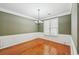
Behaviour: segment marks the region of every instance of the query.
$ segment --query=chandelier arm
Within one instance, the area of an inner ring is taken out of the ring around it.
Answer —
[[[40,21],[40,9],[38,9],[38,24]]]

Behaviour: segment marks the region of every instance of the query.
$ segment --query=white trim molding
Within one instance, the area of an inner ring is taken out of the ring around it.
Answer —
[[[35,18],[28,16],[22,14],[9,10],[5,9],[0,7],[0,11],[11,14],[22,17],[27,18],[34,20],[35,20]]]
[[[47,17],[41,20],[43,20],[50,19],[62,16],[71,14],[71,10],[67,10],[63,11],[59,13],[52,15],[49,17]]]

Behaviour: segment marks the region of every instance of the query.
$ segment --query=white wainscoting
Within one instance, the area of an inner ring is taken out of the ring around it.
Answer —
[[[30,33],[26,34],[22,34],[12,35],[4,36],[0,36],[0,41],[1,45],[0,43],[0,49],[8,47],[21,43],[31,40],[38,37],[38,36],[42,34],[40,33]]]
[[[72,54],[77,54],[77,52],[73,41],[71,35],[62,35],[52,36],[44,35],[44,33],[38,32],[34,33],[22,34],[12,35],[4,36],[0,36],[0,49],[6,48],[14,45],[22,43],[27,41],[32,40],[36,38],[45,38],[45,39],[54,41],[60,43],[68,45],[72,46],[71,47],[71,54],[74,55]]]

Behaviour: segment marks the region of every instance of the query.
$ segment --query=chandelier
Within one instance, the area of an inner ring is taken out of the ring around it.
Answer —
[[[34,22],[40,24],[38,23],[43,23],[43,20],[40,19],[40,9],[37,9],[38,16],[37,20],[34,20]]]

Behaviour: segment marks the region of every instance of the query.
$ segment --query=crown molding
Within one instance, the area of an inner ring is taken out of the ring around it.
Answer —
[[[64,11],[63,11],[59,13],[52,15],[49,17],[44,18],[41,20],[46,20],[58,17],[61,17],[62,16],[71,14],[71,10],[66,10]]]
[[[5,9],[0,7],[0,11],[11,14],[22,17],[27,18],[33,20],[37,20],[37,19],[32,17],[21,14],[10,10]],[[57,17],[63,16],[66,15],[71,14],[71,10],[67,10],[63,11],[59,13],[53,15],[49,17],[46,17],[40,20],[42,20],[51,19]]]
[[[11,14],[22,17],[30,19],[35,20],[35,18],[28,16],[22,14],[9,10],[5,9],[0,7],[0,11]]]

